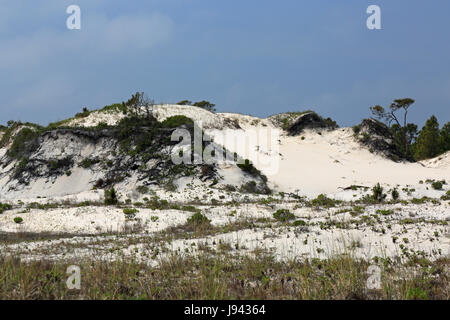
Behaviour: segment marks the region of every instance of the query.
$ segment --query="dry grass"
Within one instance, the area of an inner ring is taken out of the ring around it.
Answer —
[[[450,296],[449,272],[450,259],[442,259],[425,266],[409,266],[384,263],[381,290],[368,290],[366,284],[368,263],[345,256],[324,260],[278,262],[263,249],[255,251],[253,255],[239,256],[227,254],[224,249],[218,254],[208,250],[196,256],[177,254],[173,254],[161,261],[158,267],[151,267],[131,261],[122,261],[108,262],[91,260],[56,262],[37,261],[25,263],[13,258],[0,258],[0,299],[263,299],[439,299],[448,300]],[[68,266],[74,264],[81,267],[81,290],[69,290],[66,285],[67,278],[66,271]]]

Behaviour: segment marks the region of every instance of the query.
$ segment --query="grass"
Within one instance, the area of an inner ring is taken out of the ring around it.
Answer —
[[[253,255],[239,256],[229,254],[231,247],[224,244],[220,246],[218,255],[215,251],[203,251],[197,256],[178,254],[172,254],[161,260],[155,268],[133,261],[118,261],[106,263],[102,261],[73,261],[61,262],[35,261],[23,264],[19,259],[0,257],[0,299],[161,299],[173,300],[182,299],[256,299],[260,300],[275,299],[433,299],[449,300],[450,296],[450,279],[445,270],[450,264],[449,259],[442,259],[421,267],[421,271],[415,274],[409,273],[407,267],[386,262],[382,269],[380,290],[367,290],[367,284],[369,263],[349,256],[342,256],[325,260],[293,261],[280,262],[263,249],[256,249]],[[68,265],[78,265],[81,270],[81,290],[69,290],[66,285]]]

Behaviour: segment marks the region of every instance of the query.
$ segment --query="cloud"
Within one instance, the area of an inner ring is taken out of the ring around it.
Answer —
[[[92,15],[82,19],[81,30],[55,29],[43,29],[17,36],[11,39],[7,39],[0,42],[0,70],[32,68],[38,66],[49,64],[56,59],[62,59],[67,56],[80,57],[88,61],[101,59],[101,55],[121,54],[133,51],[149,50],[168,41],[173,33],[173,23],[170,18],[161,14],[155,13],[151,15],[123,16],[109,19],[101,15]]]
[[[81,6],[81,30],[67,30],[65,22],[67,18],[64,3],[55,8],[55,3],[44,2],[47,6],[48,12],[44,9],[38,8],[48,13],[42,21],[35,15],[22,11],[24,3],[7,5],[8,10],[1,13],[0,18],[8,11],[8,31],[0,31],[0,84],[3,94],[3,100],[0,106],[0,122],[6,121],[5,117],[47,122],[51,118],[69,114],[83,105],[91,104],[100,91],[114,92],[117,97],[117,88],[121,79],[126,79],[131,75],[127,68],[132,68],[139,60],[143,61],[169,43],[173,35],[174,24],[169,17],[158,12],[150,13],[131,12],[125,15],[111,15],[105,8]]]

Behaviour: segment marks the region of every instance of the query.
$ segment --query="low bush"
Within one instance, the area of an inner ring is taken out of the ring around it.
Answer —
[[[396,201],[399,197],[399,191],[398,193],[397,189],[393,189],[391,193],[391,196],[394,201]]]
[[[115,189],[113,187],[110,189],[105,189],[104,192],[104,201],[105,205],[116,205],[118,202],[118,197]]]
[[[132,218],[136,215],[135,214],[139,212],[139,210],[135,208],[125,208],[124,207],[123,212],[128,218]]]
[[[143,194],[147,194],[149,192],[149,188],[146,186],[139,186],[135,189],[140,193]]]
[[[305,221],[301,220],[298,220],[294,221],[292,225],[295,226],[306,226],[307,224]]]
[[[202,214],[198,212],[189,217],[187,221],[188,226],[189,225],[194,226],[199,226],[203,225],[211,223],[210,222],[210,221],[207,217]]]
[[[320,194],[317,198],[312,200],[311,203],[314,206],[329,207],[333,207],[337,205],[340,201],[329,198],[325,195],[324,194]]]
[[[379,184],[381,183],[377,183],[372,189],[372,196],[373,200],[377,201],[378,202],[383,202],[386,197],[386,194],[383,193],[383,187]]]
[[[386,215],[390,215],[394,213],[394,211],[392,210],[382,210],[380,209],[376,211],[378,214]]]
[[[435,190],[442,190],[443,186],[443,181],[435,181],[431,183],[432,188]]]
[[[161,124],[163,128],[176,128],[182,126],[182,125],[193,126],[194,124],[193,120],[185,116],[181,115],[178,115],[167,118]]]
[[[276,220],[285,222],[290,220],[295,219],[295,215],[290,212],[289,210],[285,209],[278,209],[273,215],[273,216]]]
[[[5,204],[1,203],[0,204],[0,214],[4,212],[5,211],[10,210],[12,209],[12,205],[4,203]]]
[[[16,217],[12,220],[17,224],[21,224],[23,222],[23,218],[19,217]]]

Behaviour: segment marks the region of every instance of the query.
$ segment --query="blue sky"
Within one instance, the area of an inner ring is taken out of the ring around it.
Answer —
[[[0,0],[0,124],[10,119],[37,122],[44,124],[71,116],[83,107],[94,108],[125,100],[135,91],[144,91],[158,102],[175,102],[185,99],[197,101],[205,99],[216,103],[218,111],[238,112],[262,117],[286,111],[313,109],[325,116],[330,116],[343,126],[354,125],[370,115],[368,107],[377,104],[387,106],[396,98],[410,97],[417,100],[410,113],[410,120],[421,125],[434,113],[442,123],[450,120],[450,0],[425,1],[421,0],[372,1],[356,0],[284,0],[280,1],[252,0],[241,1],[229,0],[156,0],[152,1],[90,0],[14,0]],[[366,25],[366,9],[371,4],[380,5],[382,12],[382,30],[367,30]],[[81,7],[81,30],[67,30],[66,25],[66,9],[71,3]]]

